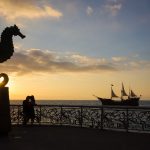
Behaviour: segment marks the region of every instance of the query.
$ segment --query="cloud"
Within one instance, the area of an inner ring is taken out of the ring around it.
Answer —
[[[107,13],[111,14],[112,16],[116,16],[121,9],[122,7],[122,0],[107,0],[105,5],[103,7],[104,11]]]
[[[150,67],[150,61],[144,60],[136,61],[138,60],[134,61],[130,61],[128,65],[130,65],[131,68],[137,69],[141,69],[145,68],[149,69]]]
[[[61,53],[53,51],[36,49],[28,49],[30,50],[22,51],[17,51],[17,49],[12,57],[12,58],[4,63],[0,64],[0,72],[2,72],[5,70],[6,73],[19,75],[43,73],[90,73],[107,72],[126,71],[148,69],[150,68],[150,61],[145,61],[132,57],[133,58],[119,57],[114,57],[111,59],[99,58],[95,58],[78,54],[68,53]]]
[[[125,57],[112,57],[112,60],[116,62],[121,62],[127,60],[127,58]]]
[[[50,5],[45,3],[45,4],[38,3],[38,1],[34,0],[1,0],[0,3],[0,16],[5,18],[8,21],[13,21],[21,18],[22,19],[32,19],[36,18],[36,19],[44,17],[59,18],[63,15],[61,12],[55,9],[51,6]]]
[[[87,15],[89,16],[93,14],[93,8],[89,6],[88,6],[86,10]]]
[[[124,71],[122,70],[126,71],[131,70],[129,71],[133,70],[131,71],[136,70],[142,70],[144,69],[149,70],[150,66],[150,61],[148,60],[143,60],[139,58],[141,57],[135,57],[135,55],[128,57],[112,57],[113,64],[119,69],[117,70]]]
[[[103,59],[96,59],[85,56],[78,55],[72,54],[61,54],[46,50],[31,49],[24,52],[18,51],[14,53],[14,54],[11,59],[6,62],[2,64],[0,64],[0,69],[1,73],[4,69],[6,72],[13,73],[14,73],[18,75],[28,74],[35,73],[48,73],[67,72],[88,72],[107,71],[116,71],[116,69],[111,63],[107,62],[105,62],[105,64]]]

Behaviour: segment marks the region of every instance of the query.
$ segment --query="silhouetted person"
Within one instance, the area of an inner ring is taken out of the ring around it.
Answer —
[[[23,101],[23,118],[24,116],[23,124],[26,125],[26,124],[29,120],[30,119],[31,119],[31,123],[35,122],[34,121],[35,116],[34,107],[36,105],[34,96],[32,95],[33,96],[28,96],[27,95],[26,100]]]
[[[34,106],[38,104],[35,103],[35,99],[33,95],[31,96],[29,96],[29,100],[30,112],[31,123],[35,122],[34,121],[35,115]]]
[[[23,102],[23,124],[25,125],[29,119],[28,111],[29,107],[28,109],[29,96],[27,96],[25,100]]]

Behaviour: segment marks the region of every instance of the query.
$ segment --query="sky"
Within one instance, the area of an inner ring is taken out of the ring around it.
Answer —
[[[95,99],[92,94],[94,94],[100,97],[110,98],[110,85],[113,84],[115,93],[120,96],[121,83],[123,82],[127,93],[131,88],[138,96],[142,94],[142,99],[146,100],[150,99],[150,41],[150,0],[62,0],[28,0],[24,1],[20,0],[0,0],[0,29],[1,33],[5,28],[16,24],[20,30],[27,37],[23,40],[18,36],[13,38],[15,52],[11,58],[5,62],[0,64],[0,72],[4,72],[8,74],[10,79],[8,84],[10,93],[10,100],[23,100],[28,95],[34,95],[36,99],[51,100],[88,100]]]

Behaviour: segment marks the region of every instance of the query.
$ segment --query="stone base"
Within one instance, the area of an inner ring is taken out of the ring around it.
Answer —
[[[11,129],[11,120],[10,113],[10,109],[9,104],[10,106],[9,97],[9,88],[7,87],[1,87],[0,90],[0,135],[2,135],[6,134],[6,136]]]

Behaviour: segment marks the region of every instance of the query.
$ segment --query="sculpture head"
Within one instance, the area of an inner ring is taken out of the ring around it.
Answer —
[[[13,54],[14,50],[13,41],[13,36],[20,36],[22,38],[26,38],[24,37],[26,36],[21,33],[19,28],[15,25],[14,26],[6,27],[3,31],[1,35],[0,48],[0,63],[2,63],[8,59],[10,59]]]
[[[21,33],[19,28],[15,25],[11,27],[12,29],[12,33],[14,36],[18,36],[17,35],[21,37],[22,39],[25,38],[25,37],[26,36]]]

